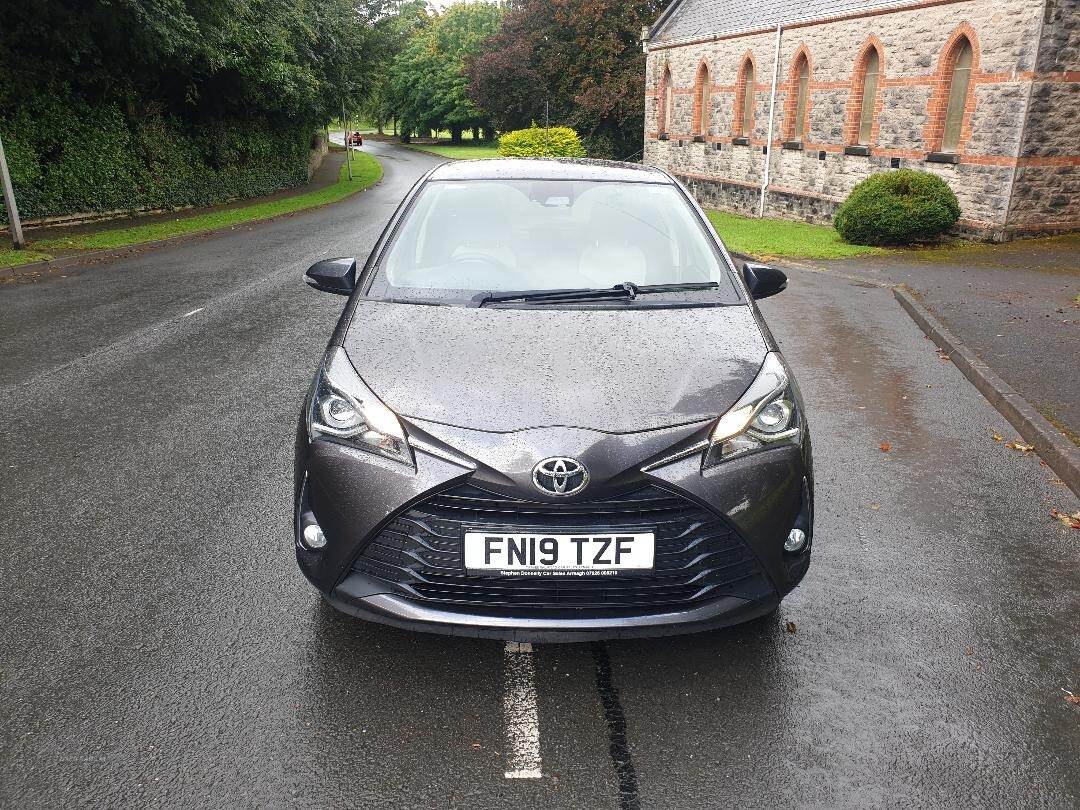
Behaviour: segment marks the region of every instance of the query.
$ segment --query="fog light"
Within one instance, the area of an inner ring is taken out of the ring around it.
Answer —
[[[309,524],[304,529],[302,534],[304,545],[311,549],[320,549],[326,546],[327,540],[320,527],[316,524]]]
[[[801,529],[795,528],[790,531],[784,545],[784,551],[791,553],[796,553],[800,551],[805,547],[807,538],[806,533]]]

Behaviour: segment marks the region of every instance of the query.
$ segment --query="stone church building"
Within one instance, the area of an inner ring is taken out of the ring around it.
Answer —
[[[1080,0],[674,0],[643,40],[647,54],[644,162],[667,169],[682,180],[705,205],[746,213],[826,222],[855,184],[873,173],[902,167],[930,171],[946,179],[960,200],[963,232],[991,239],[1080,228]]]

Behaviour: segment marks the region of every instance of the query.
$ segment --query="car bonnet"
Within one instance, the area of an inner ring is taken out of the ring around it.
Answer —
[[[363,381],[392,409],[403,416],[477,430],[503,432],[550,426],[568,426],[608,432],[628,432],[650,430],[714,418],[728,409],[753,381],[768,348],[749,305],[690,308],[636,309],[473,308],[360,301],[342,343]]]

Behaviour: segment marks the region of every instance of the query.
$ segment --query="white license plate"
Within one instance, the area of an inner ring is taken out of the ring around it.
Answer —
[[[467,531],[464,536],[465,567],[467,572],[506,576],[578,576],[617,575],[622,572],[651,570],[654,565],[654,534],[650,532],[641,533],[612,531],[604,534],[554,534],[525,531],[483,532]]]

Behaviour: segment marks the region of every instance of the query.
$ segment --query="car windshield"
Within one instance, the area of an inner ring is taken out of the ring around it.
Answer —
[[[697,289],[659,291],[636,301],[650,305],[674,301],[689,303],[738,303],[740,297],[718,250],[678,188],[667,184],[565,180],[486,179],[463,181],[431,181],[424,186],[381,261],[369,295],[400,300],[475,301],[478,296],[503,292],[609,288],[629,282],[639,288],[654,285],[697,285]],[[611,305],[612,301],[597,301],[595,305]]]

